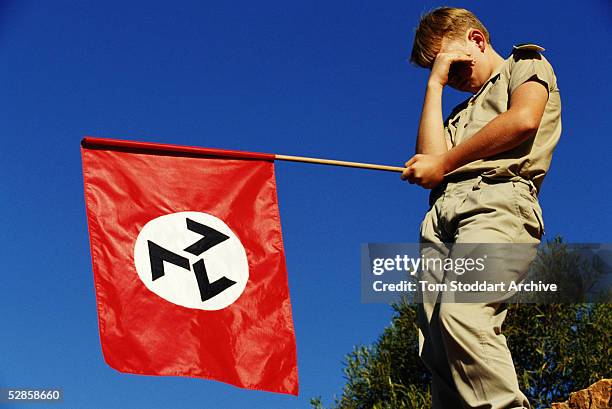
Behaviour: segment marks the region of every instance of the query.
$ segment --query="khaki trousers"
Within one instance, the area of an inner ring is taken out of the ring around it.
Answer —
[[[432,400],[434,409],[488,408],[492,409],[521,408],[530,408],[527,397],[520,391],[511,355],[501,328],[507,313],[506,304],[502,302],[482,303],[458,303],[444,302],[440,294],[428,293],[418,309],[419,331],[419,351],[420,357],[432,374]],[[441,257],[453,257],[452,243],[539,243],[543,230],[541,211],[533,185],[521,179],[497,181],[483,179],[479,176],[472,179],[444,183],[433,190],[430,196],[430,208],[421,224],[420,233],[421,243],[427,244],[427,251],[437,251]],[[536,251],[528,254],[518,263],[512,262],[516,275],[524,277]],[[436,275],[440,272],[426,272],[422,273]],[[436,280],[441,282],[442,277],[437,276]]]

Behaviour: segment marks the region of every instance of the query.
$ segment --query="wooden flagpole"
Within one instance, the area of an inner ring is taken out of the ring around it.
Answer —
[[[196,155],[251,159],[278,160],[329,165],[396,172],[403,172],[405,169],[401,167],[355,162],[306,157],[252,152],[185,146],[155,143],[91,137],[86,137],[80,142],[84,147],[99,148],[130,149],[155,152],[169,152]]]
[[[355,162],[335,160],[306,157],[283,155],[275,154],[275,160],[281,160],[288,161],[309,163],[339,166],[358,168],[387,171],[396,172],[403,172],[405,168],[394,166],[382,165],[366,163]]]

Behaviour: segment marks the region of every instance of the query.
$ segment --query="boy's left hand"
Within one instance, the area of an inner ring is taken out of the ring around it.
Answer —
[[[417,154],[405,163],[406,168],[401,175],[401,180],[408,180],[411,185],[415,183],[427,189],[431,189],[441,183],[444,177],[445,171],[445,166],[444,155],[424,154]]]

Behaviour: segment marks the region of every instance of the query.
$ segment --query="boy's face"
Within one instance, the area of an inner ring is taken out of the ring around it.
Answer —
[[[491,73],[491,68],[489,63],[485,56],[483,44],[468,38],[464,39],[451,39],[444,38],[439,53],[460,52],[468,54],[472,57],[474,64],[472,65],[467,62],[458,62],[451,65],[448,75],[448,85],[457,90],[472,93],[476,93],[488,79]]]

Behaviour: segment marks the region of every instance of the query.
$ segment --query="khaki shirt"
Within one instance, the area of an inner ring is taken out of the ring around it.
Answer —
[[[516,88],[530,79],[534,79],[544,84],[548,88],[549,96],[540,125],[535,136],[512,149],[487,158],[474,161],[463,166],[446,175],[446,179],[455,179],[477,174],[490,178],[521,178],[531,181],[539,191],[543,179],[549,167],[554,149],[559,139],[561,131],[561,103],[555,75],[551,65],[541,54],[542,48],[535,45],[514,46],[513,53],[492,75],[476,94],[456,107],[445,122],[445,136],[452,146],[458,145],[472,136],[498,115],[508,109],[511,95]]]

